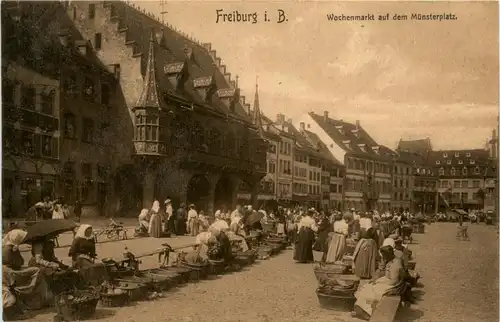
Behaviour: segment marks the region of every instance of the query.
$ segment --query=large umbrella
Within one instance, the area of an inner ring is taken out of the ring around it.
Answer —
[[[32,225],[25,228],[27,232],[26,238],[24,239],[24,243],[26,243],[39,239],[47,237],[51,237],[65,232],[74,230],[77,225],[72,221],[64,219],[47,219],[49,220],[40,221]]]
[[[255,210],[245,216],[244,220],[244,224],[247,226],[251,226],[261,221],[261,220],[264,216],[264,214]]]

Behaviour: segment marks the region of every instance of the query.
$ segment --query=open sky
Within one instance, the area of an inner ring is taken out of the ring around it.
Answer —
[[[399,139],[431,137],[434,149],[482,148],[493,129],[497,127],[499,91],[498,3],[494,2],[404,2],[293,2],[181,1],[168,1],[164,6],[164,21],[203,42],[210,42],[232,75],[239,75],[239,83],[246,98],[253,100],[256,78],[258,74],[260,105],[263,112],[274,120],[276,113],[283,113],[289,118],[311,111],[320,113],[327,109],[332,117],[353,122],[360,120],[362,126],[380,143],[394,148]],[[376,19],[378,15],[410,14],[415,13],[454,14],[459,19],[444,21],[369,21],[331,22],[325,16],[330,13],[349,15],[374,14]],[[258,13],[258,23],[216,23],[216,9],[222,9],[226,12]],[[159,17],[162,10],[159,1],[134,1],[139,6]],[[289,21],[280,24],[276,23],[277,9],[283,9]],[[265,10],[272,22],[264,22]]]

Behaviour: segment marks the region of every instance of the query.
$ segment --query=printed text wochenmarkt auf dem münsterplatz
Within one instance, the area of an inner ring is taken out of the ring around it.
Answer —
[[[446,13],[438,14],[432,13],[428,14],[412,13],[409,17],[405,14],[395,14],[391,15],[388,13],[383,15],[378,14],[354,15],[345,15],[327,14],[328,21],[373,21],[380,20],[378,21],[397,20],[406,20],[429,21],[458,20],[456,14]]]

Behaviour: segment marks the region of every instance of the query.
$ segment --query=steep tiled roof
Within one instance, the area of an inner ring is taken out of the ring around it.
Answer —
[[[318,135],[312,132],[305,130],[304,132],[313,145],[315,145],[319,152],[325,159],[330,161],[334,164],[338,166],[343,166],[341,162],[335,158],[328,148],[325,145],[321,140]]]
[[[427,160],[420,154],[418,153],[414,153],[401,150],[397,151],[397,155],[396,160],[403,163],[407,164],[412,165],[422,166],[427,164]]]
[[[428,153],[430,151],[432,151],[432,147],[431,142],[429,138],[424,138],[426,139],[410,140],[400,140],[398,144],[397,150],[402,151],[414,153],[418,153],[424,155]]]
[[[154,31],[152,29],[151,33],[147,60],[146,73],[143,82],[143,88],[141,94],[135,107],[139,107],[146,108],[151,107],[160,109],[161,106],[160,99],[158,92],[155,63],[156,65],[155,52],[155,45],[156,47]]]
[[[147,58],[146,54],[149,47],[149,30],[154,29],[158,34],[157,39],[161,40],[156,55],[156,68],[158,80],[162,89],[166,88],[168,93],[194,103],[198,106],[238,119],[247,123],[252,122],[238,98],[236,98],[233,111],[223,103],[222,99],[214,92],[209,103],[205,102],[195,89],[193,80],[200,78],[212,76],[218,90],[231,89],[231,85],[219,68],[208,50],[201,45],[189,39],[158,21],[124,2],[114,2],[110,4],[120,20],[120,28],[126,29],[127,40],[135,41],[136,51],[142,53],[142,74],[146,74]],[[167,68],[169,72],[177,72],[174,67],[183,69],[182,63],[187,64],[187,71],[189,78],[185,81],[183,89],[175,88],[167,79],[165,73]],[[234,97],[238,96],[239,91],[236,92]]]
[[[322,115],[319,115],[312,112],[309,114],[313,119],[332,139],[332,140],[348,154],[354,155],[387,161],[392,159],[392,151],[386,147],[381,146],[360,126],[340,120],[336,120],[331,118],[326,118]]]
[[[487,150],[481,149],[473,149],[469,150],[446,150],[434,151],[430,152],[428,157],[429,163],[435,166],[450,166],[461,167],[467,165],[471,165],[470,161],[472,160],[475,163],[472,165],[483,165],[489,163],[489,154]]]

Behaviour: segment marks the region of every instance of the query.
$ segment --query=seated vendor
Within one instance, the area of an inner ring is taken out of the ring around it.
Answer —
[[[33,243],[31,251],[32,257],[29,261],[28,265],[31,267],[37,267],[41,269],[45,274],[51,274],[54,270],[58,270],[60,268],[65,266],[56,258],[54,249],[55,247],[54,241],[51,239],[45,239]]]
[[[23,243],[27,235],[26,231],[15,229],[6,234],[2,241],[2,263],[3,277],[2,281],[3,297],[3,305],[4,313],[17,311],[16,313],[25,309],[30,310],[36,310],[44,307],[51,303],[52,298],[44,278],[39,269],[34,267],[23,268],[24,262],[23,258],[19,250],[19,246]]]
[[[83,279],[94,285],[99,285],[104,277],[106,271],[103,266],[105,265],[94,263],[95,258],[97,257],[96,252],[96,248],[92,225],[82,224],[78,229],[68,254],[73,259],[73,267],[80,270],[79,272]]]
[[[404,270],[401,261],[394,256],[394,249],[390,246],[384,246],[379,250],[386,265],[382,276],[373,280],[372,282],[366,284],[355,293],[356,301],[353,314],[357,317],[367,320],[370,318],[376,308],[376,304],[381,300],[384,295],[399,295],[404,296],[407,291],[406,284],[404,280]]]
[[[231,244],[230,240],[226,234],[226,233],[214,227],[210,227],[208,231],[212,234],[208,241],[215,239],[216,243],[209,243],[208,258],[215,260],[220,260],[224,259],[224,260],[228,261],[232,259],[232,251]]]

